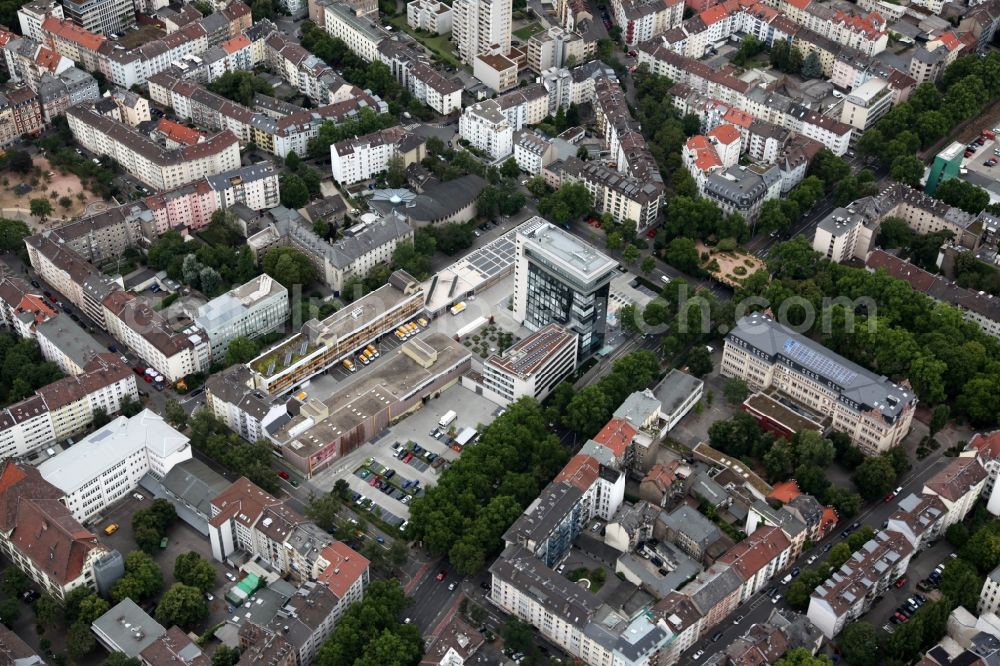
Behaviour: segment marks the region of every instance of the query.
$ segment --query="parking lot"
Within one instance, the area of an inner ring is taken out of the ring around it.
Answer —
[[[419,481],[418,488],[434,486],[440,473],[461,454],[430,434],[435,430],[442,415],[452,408],[459,414],[450,427],[457,432],[466,426],[480,430],[492,421],[499,410],[496,404],[459,385],[453,385],[440,396],[387,430],[379,437],[346,456],[339,466],[320,472],[310,482],[321,490],[330,491],[338,479],[346,479],[353,493],[359,493],[355,503],[371,500],[371,510],[378,506],[383,520],[391,524],[399,524],[409,517],[409,500],[404,503],[402,498],[411,494],[394,492],[391,496],[370,485],[371,474],[363,478],[359,471],[371,457],[377,465],[393,472],[391,485],[402,486],[404,481]],[[443,459],[445,463],[435,469],[424,456],[416,454],[407,464],[401,460],[393,448],[398,445],[407,446],[409,442]]]
[[[890,619],[898,607],[920,590],[916,587],[920,581],[926,579],[933,569],[944,561],[946,567],[954,548],[943,538],[942,538],[927,550],[919,552],[913,556],[906,573],[906,582],[900,588],[890,587],[885,593],[883,598],[874,605],[867,615],[867,618],[874,626],[893,629],[894,625],[890,623]],[[920,592],[928,598],[937,598],[937,592]]]
[[[208,603],[210,615],[204,626],[211,626],[226,619],[224,593],[233,583],[224,576],[227,572],[234,574],[233,570],[213,558],[209,539],[183,521],[178,519],[167,533],[168,543],[166,548],[153,554],[153,558],[162,570],[164,583],[163,589],[167,590],[175,581],[173,573],[175,560],[179,555],[193,551],[212,564],[217,572],[216,587],[211,593],[215,599]],[[138,490],[144,499],[138,501],[132,494],[100,516],[85,523],[99,536],[102,543],[121,552],[123,556],[137,549],[132,528],[132,517],[137,511],[149,507],[153,499],[146,491]],[[120,527],[110,536],[103,530],[112,523],[117,523]]]

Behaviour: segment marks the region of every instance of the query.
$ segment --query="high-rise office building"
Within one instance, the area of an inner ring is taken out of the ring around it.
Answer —
[[[452,37],[459,55],[464,63],[471,66],[474,62],[476,56],[482,54],[506,55],[510,52],[511,42],[512,0],[454,0],[453,9]]]
[[[135,24],[135,11],[133,3],[128,0],[68,0],[63,4],[65,17],[88,31],[105,35],[109,35],[122,32],[130,26]]]
[[[607,307],[610,281],[616,273],[616,261],[585,242],[549,223],[523,225],[529,231],[517,233],[513,309],[515,318],[531,330],[538,330],[551,323],[557,323],[578,335],[578,360],[583,360],[602,347],[605,339]]]

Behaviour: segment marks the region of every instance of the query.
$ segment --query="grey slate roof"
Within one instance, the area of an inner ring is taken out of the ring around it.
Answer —
[[[161,485],[174,496],[182,500],[195,511],[204,516],[211,516],[211,500],[230,486],[230,482],[199,460],[193,458],[177,464],[162,478]]]
[[[664,414],[671,415],[695,392],[703,385],[703,381],[675,368],[671,370],[652,391],[661,404],[661,410]]]
[[[779,363],[812,379],[816,377],[838,393],[838,401],[857,411],[878,410],[885,419],[892,420],[899,416],[907,405],[916,403],[916,397],[912,391],[893,384],[886,377],[876,375],[808,338],[795,332],[760,313],[755,313],[741,319],[734,330],[727,335],[727,342],[751,351],[771,363]]]
[[[696,608],[705,615],[721,601],[741,587],[742,581],[736,570],[728,565],[708,570],[709,577],[703,580],[694,582],[685,588]]]
[[[661,512],[660,519],[667,527],[685,536],[699,545],[703,550],[722,537],[721,531],[714,523],[690,506],[682,504],[671,513]]]

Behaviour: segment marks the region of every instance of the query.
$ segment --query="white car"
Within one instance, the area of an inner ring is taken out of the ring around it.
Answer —
[[[456,582],[451,582],[448,587],[449,592],[450,591],[453,591],[456,587],[457,586]]]
[[[144,500],[144,496],[142,494],[138,493],[133,493],[133,497],[137,500],[140,501]]]
[[[695,660],[697,660],[701,658],[704,654],[704,650],[699,650],[691,657]]]
[[[816,554],[812,554],[807,560],[807,564],[813,564],[816,560],[818,556]]]
[[[779,592],[772,597],[771,596],[772,603],[776,604],[781,600],[782,596]]]
[[[236,576],[232,574],[233,573],[227,571],[226,573],[225,571],[225,576],[228,580],[236,582],[235,581],[237,580]]]

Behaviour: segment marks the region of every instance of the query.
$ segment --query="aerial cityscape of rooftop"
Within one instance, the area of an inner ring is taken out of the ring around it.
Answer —
[[[13,0],[0,8],[0,653],[6,666],[904,666],[1000,665],[1000,0],[158,0]]]

